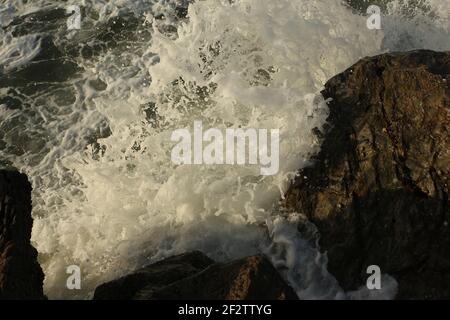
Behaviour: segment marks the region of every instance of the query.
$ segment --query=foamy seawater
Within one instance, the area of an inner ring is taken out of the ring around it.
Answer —
[[[0,6],[0,73],[0,160],[3,166],[13,166],[28,174],[33,186],[33,241],[46,276],[45,291],[50,298],[89,298],[97,285],[167,256],[195,249],[203,251],[216,260],[222,261],[262,252],[269,256],[300,297],[306,299],[393,298],[396,288],[395,280],[386,275],[384,289],[375,296],[363,289],[356,292],[344,292],[326,269],[326,255],[321,255],[308,234],[300,234],[295,226],[302,218],[301,213],[283,212],[277,205],[296,170],[309,164],[312,156],[320,150],[320,142],[314,131],[323,128],[329,111],[319,93],[326,81],[363,57],[387,52],[417,49],[450,50],[450,2],[432,0],[409,6],[400,1],[389,2],[382,17],[382,30],[369,30],[366,26],[366,16],[338,0],[214,0],[198,1],[166,0],[140,1],[128,0],[76,2],[5,0]],[[204,127],[280,129],[280,170],[276,176],[261,176],[258,166],[216,165],[175,165],[171,160],[171,132],[181,128],[192,128],[194,121],[202,121]],[[82,291],[66,290],[66,267],[79,264],[82,272]],[[81,5],[81,30],[67,30],[65,8],[71,4]]]

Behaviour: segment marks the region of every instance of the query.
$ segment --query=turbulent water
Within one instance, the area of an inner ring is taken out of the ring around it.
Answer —
[[[385,275],[383,290],[374,293],[363,289],[345,293],[326,269],[326,257],[317,250],[317,231],[307,222],[302,234],[295,226],[305,218],[299,213],[282,211],[277,205],[295,171],[308,164],[311,157],[321,146],[313,128],[322,129],[327,117],[327,104],[318,94],[327,80],[365,56],[386,52],[418,49],[450,50],[449,0],[418,1],[413,4],[402,1],[383,1],[382,30],[369,30],[366,26],[366,1],[350,1],[353,7],[338,0],[222,0],[188,1],[176,0],[50,1],[0,0],[0,165],[14,167],[28,174],[33,185],[33,214],[35,219],[32,239],[45,273],[45,292],[51,298],[89,298],[97,285],[164,257],[196,248],[221,261],[261,252],[268,256],[301,297],[309,299],[392,298],[396,289],[395,280]],[[202,121],[204,127],[280,129],[280,172],[274,176],[261,176],[257,166],[177,166],[171,162],[172,130],[193,126],[193,121]],[[66,267],[79,264],[82,272],[82,290],[66,290]],[[71,4],[81,5],[81,30],[68,30],[65,8]]]

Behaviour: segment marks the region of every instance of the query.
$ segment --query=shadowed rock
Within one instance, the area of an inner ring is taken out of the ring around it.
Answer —
[[[253,256],[227,263],[215,263],[200,252],[193,252],[178,256],[172,257],[151,265],[123,278],[102,285],[96,289],[94,299],[136,299],[157,300],[194,299],[258,300],[265,299],[298,299],[293,291],[284,281],[268,260],[261,256]]]
[[[284,205],[289,209],[305,214],[319,229],[321,235],[320,246],[328,252],[329,270],[346,290],[359,288],[367,278],[366,270],[369,265],[379,265],[382,271],[395,277],[399,283],[398,298],[450,298],[450,218],[449,195],[450,170],[450,54],[427,51],[418,51],[409,53],[389,54],[364,59],[343,73],[329,80],[323,93],[324,97],[333,99],[330,103],[329,127],[324,136],[322,148],[313,165],[301,171],[289,190]]]
[[[17,172],[6,171],[2,170],[0,173],[0,299],[44,299],[43,288],[43,283],[44,275],[37,261],[37,251],[31,246],[30,241],[33,220],[31,214],[31,186],[25,175]]]
[[[110,282],[103,284],[96,288],[94,296],[94,300],[109,300],[107,299],[124,300],[133,299],[138,291],[150,284],[156,288],[161,287],[197,273],[215,262],[200,252],[195,251],[168,258],[138,270],[131,274]]]

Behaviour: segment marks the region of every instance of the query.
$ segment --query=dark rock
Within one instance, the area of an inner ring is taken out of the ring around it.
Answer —
[[[395,277],[399,284],[398,298],[429,299],[450,298],[450,214],[449,199],[450,163],[450,53],[439,53],[428,51],[417,51],[408,53],[388,54],[364,59],[343,73],[329,80],[323,93],[324,97],[333,99],[330,104],[329,127],[325,134],[322,148],[313,165],[301,171],[288,192],[284,205],[289,209],[305,214],[318,228],[321,234],[320,244],[322,249],[328,252],[329,270],[346,290],[356,289],[367,280],[366,268],[370,265],[379,265],[383,272]]]
[[[96,288],[94,296],[94,300],[106,300],[110,299],[119,300],[124,300],[133,299],[138,291],[150,284],[156,288],[162,287],[176,281],[192,275],[204,269],[215,262],[200,252],[195,251],[168,258],[138,270],[131,274],[110,282],[103,284]]]
[[[43,285],[44,275],[42,270],[37,261],[37,252],[34,247],[30,244],[31,233],[33,220],[31,214],[31,186],[25,175],[17,172],[7,171],[2,170],[0,173],[0,299],[45,299],[43,292]]]
[[[287,285],[276,270],[267,259],[261,256],[252,256],[224,264],[217,263],[209,267],[205,270],[193,276],[186,278],[160,289],[155,289],[153,285],[147,286],[137,294],[137,299],[176,300],[181,299],[204,300],[291,300],[298,299],[292,288]]]
[[[268,260],[260,256],[249,257],[224,264],[214,262],[200,252],[193,252],[166,259],[146,267],[132,274],[117,280],[102,285],[96,289],[94,299],[141,299],[150,300],[201,299],[252,300],[269,299],[298,299],[293,291],[284,281]]]

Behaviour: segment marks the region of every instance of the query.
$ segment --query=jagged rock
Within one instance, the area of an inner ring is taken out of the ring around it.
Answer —
[[[257,300],[264,299],[298,299],[293,291],[284,281],[268,260],[261,256],[253,256],[227,263],[215,263],[207,257],[198,252],[194,252],[169,258],[142,269],[135,273],[118,280],[104,284],[95,290],[94,299],[135,299],[158,300],[195,299]],[[192,261],[196,261],[195,266]]]
[[[45,299],[43,292],[43,285],[44,275],[40,266],[37,261],[37,252],[34,247],[30,244],[31,233],[33,220],[31,214],[31,186],[26,176],[17,172],[0,170],[0,299]]]
[[[322,249],[328,252],[329,270],[345,289],[355,289],[365,283],[367,265],[379,265],[382,272],[395,277],[399,284],[398,298],[429,299],[450,298],[450,214],[449,199],[450,163],[450,53],[438,53],[430,51],[416,51],[408,53],[388,54],[364,59],[343,73],[329,80],[323,93],[324,97],[333,99],[330,103],[329,127],[323,137],[322,149],[311,166],[301,171],[288,192],[284,205],[289,209],[305,214],[318,228],[321,235],[320,244]]]

